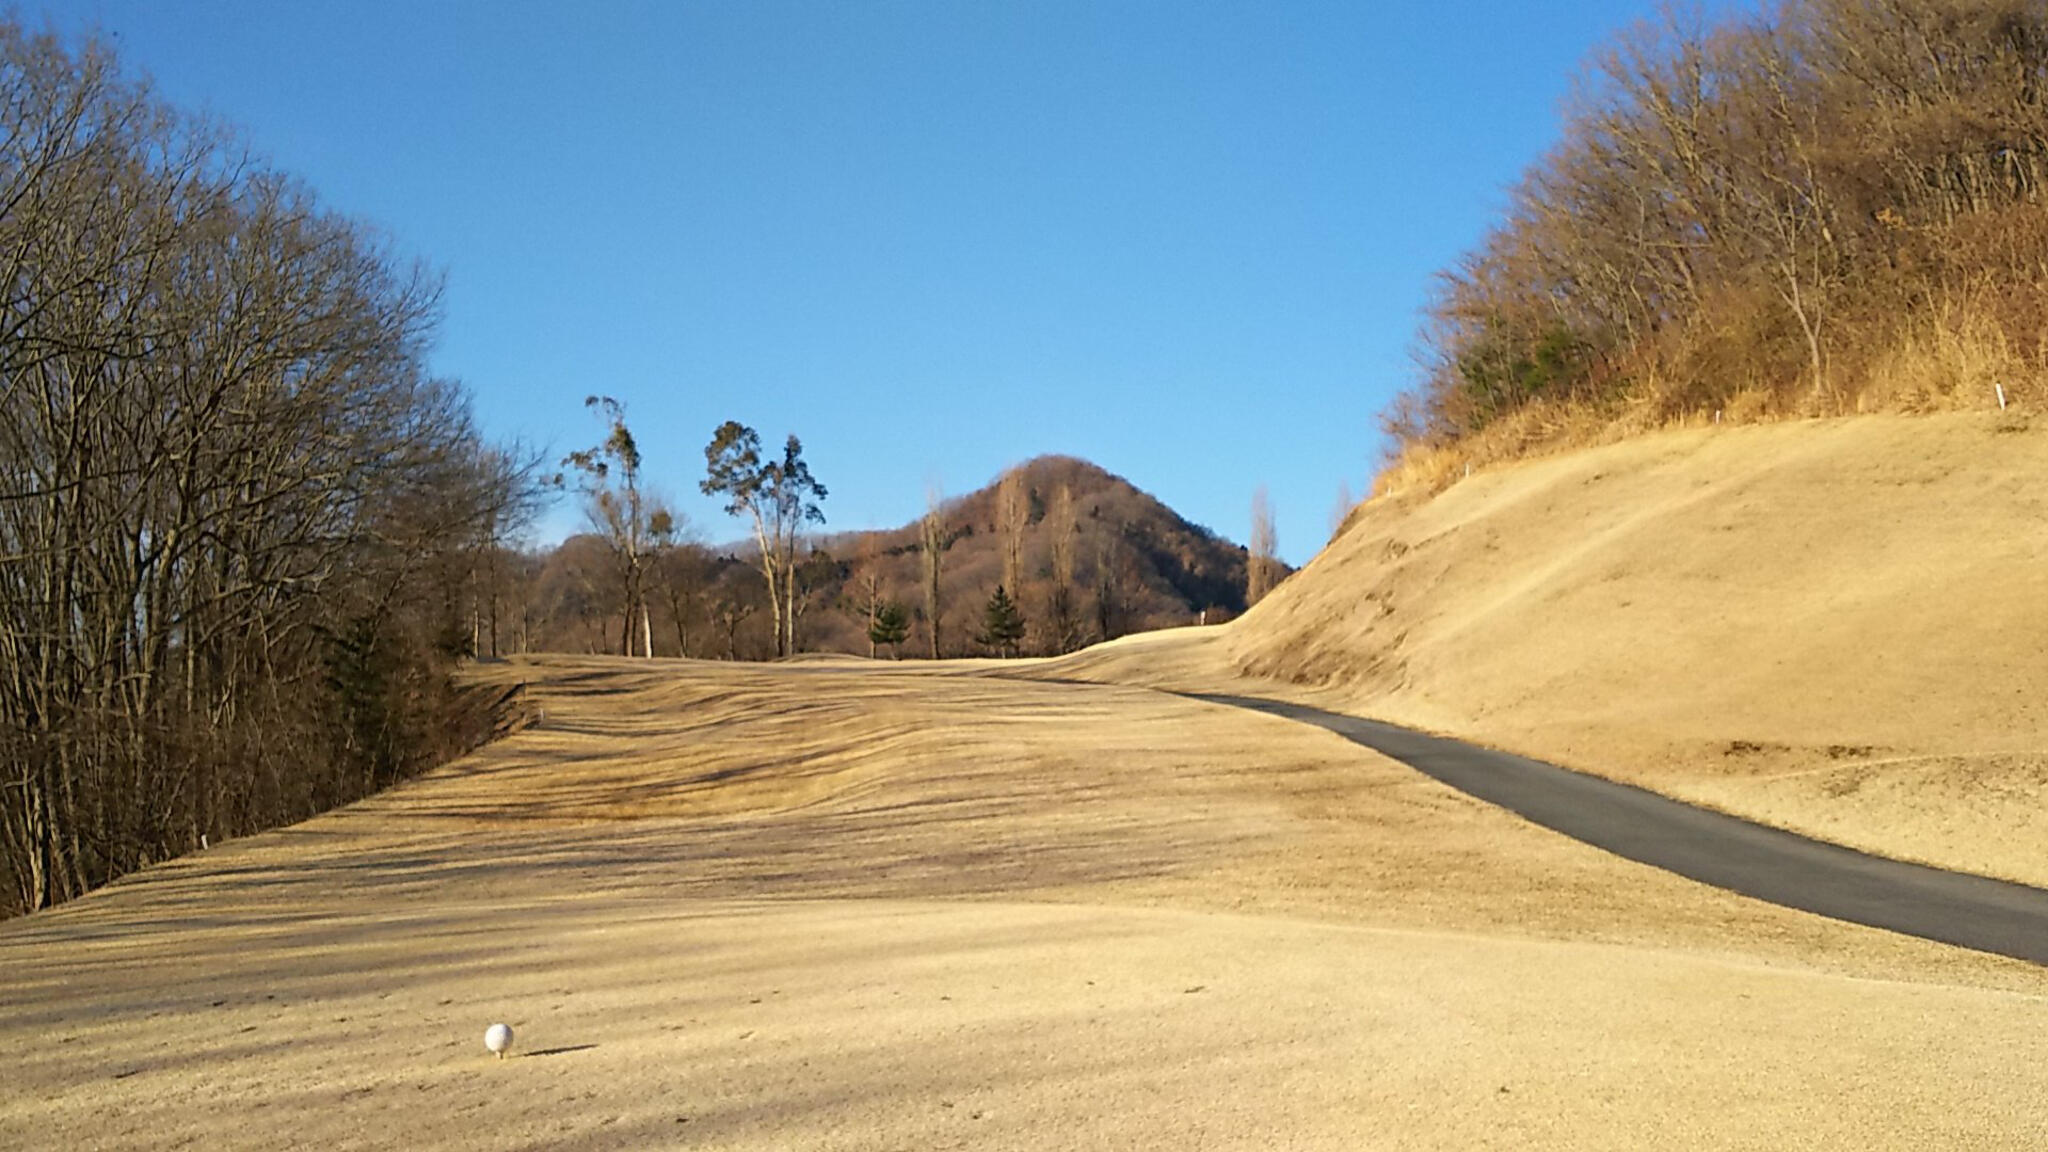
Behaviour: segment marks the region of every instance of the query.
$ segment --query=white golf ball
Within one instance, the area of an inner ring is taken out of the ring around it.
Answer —
[[[513,1033],[511,1028],[503,1023],[494,1023],[485,1031],[484,1042],[487,1049],[502,1058],[513,1042]]]

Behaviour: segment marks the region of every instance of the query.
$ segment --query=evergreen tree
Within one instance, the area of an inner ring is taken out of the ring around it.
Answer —
[[[876,607],[873,620],[868,631],[868,637],[873,644],[886,644],[890,646],[894,657],[900,659],[900,644],[907,639],[909,630],[909,618],[905,608],[894,602],[882,602]]]
[[[999,584],[985,607],[983,632],[977,639],[984,645],[995,649],[1006,658],[1015,655],[1018,642],[1024,634],[1025,622],[1021,612],[1004,587]]]

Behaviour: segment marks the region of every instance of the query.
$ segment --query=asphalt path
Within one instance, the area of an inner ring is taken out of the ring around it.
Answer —
[[[1191,698],[1260,711],[1321,727],[1402,762],[1455,789],[1611,853],[1730,891],[1816,914],[2048,965],[2048,890],[1884,858],[1683,803],[1643,789],[1571,771],[1543,762],[1375,721],[1264,698],[1190,693]]]

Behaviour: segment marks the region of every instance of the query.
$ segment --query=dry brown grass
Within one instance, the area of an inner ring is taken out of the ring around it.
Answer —
[[[2003,386],[2006,422],[2021,426],[2048,395],[2048,382],[2040,366],[2048,363],[2048,334],[2039,347],[2022,352],[1980,306],[1946,305],[1932,309],[1913,323],[1889,326],[1900,333],[1882,351],[1831,372],[1832,387],[1818,391],[1803,379],[1792,384],[1750,381],[1711,401],[1695,400],[1689,374],[1681,380],[1653,367],[1646,370],[1647,384],[1599,402],[1537,398],[1468,435],[1441,442],[1400,445],[1375,478],[1372,495],[1433,494],[1485,468],[1610,445],[1642,435],[1691,428],[1830,418],[1851,414],[1921,414],[2001,409],[1998,388]]]
[[[2039,657],[2048,628],[2048,440],[2015,413],[1975,412],[1677,430],[1482,471],[1436,494],[1377,498],[1358,512],[1344,536],[1216,642],[1217,666],[1321,690],[1336,706],[1481,740],[1883,853],[2047,885],[2048,666]]]
[[[2039,348],[2031,360],[2015,349],[2003,331],[1979,308],[1941,307],[1907,328],[1895,346],[1877,359],[1868,383],[1856,398],[1857,411],[1919,413],[1997,408],[1999,388],[2003,387],[2008,407],[2032,406],[2041,399]]]
[[[1563,403],[1537,398],[1468,436],[1438,444],[1416,443],[1403,446],[1375,477],[1371,494],[1373,498],[1439,491],[1476,471],[1496,464],[1544,455],[1601,442],[1604,437],[1621,435],[1620,430],[1609,431],[1618,422],[1612,410]]]
[[[1068,672],[1064,664],[889,667],[850,661],[764,667],[556,659],[486,673],[531,679],[540,723],[441,771],[357,806],[135,875],[74,905],[0,926],[0,1145],[28,1147],[915,1148],[1245,1148],[2034,1146],[2048,1089],[2048,985],[2039,969],[1765,906],[1617,860],[1476,803],[1318,729],[1130,687],[1021,682],[1010,674]],[[515,1060],[490,1061],[478,1037],[497,1018],[518,1030]],[[1222,633],[1208,630],[1112,648],[1166,655]]]

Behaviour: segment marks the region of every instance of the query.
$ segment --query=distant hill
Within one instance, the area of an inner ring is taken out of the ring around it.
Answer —
[[[985,606],[1003,574],[998,492],[1005,477],[1014,476],[1019,508],[1019,587],[1010,590],[1025,619],[1024,654],[1054,653],[1137,631],[1230,619],[1245,610],[1246,549],[1185,518],[1125,479],[1083,459],[1046,455],[1004,472],[987,486],[943,502],[940,650],[943,656],[980,655]],[[800,574],[805,593],[798,629],[801,650],[868,654],[868,608],[872,599],[901,606],[910,626],[900,652],[906,657],[927,655],[930,642],[920,524],[914,521],[896,529],[822,535]],[[765,658],[771,648],[762,582],[745,545],[680,550],[665,559],[650,594],[656,653],[715,658]],[[506,610],[517,619],[515,650],[617,651],[622,622],[608,550],[596,537],[575,536],[553,550],[523,557]],[[1055,590],[1055,541],[1067,516],[1071,574],[1063,617]]]
[[[1005,475],[1018,474],[1023,500],[1019,602],[1027,621],[1027,652],[1047,652],[1143,630],[1231,618],[1245,610],[1246,548],[1184,518],[1122,477],[1075,457],[1048,455],[1017,466],[978,490],[946,501],[940,510],[946,527],[943,557],[941,634],[944,654],[979,654],[972,639],[980,630],[985,604],[1001,578],[998,490]],[[845,596],[865,608],[865,572],[877,571],[881,596],[909,609],[914,622],[906,653],[924,653],[926,628],[919,524],[889,530],[838,534],[821,540],[818,546],[849,570]],[[1062,644],[1052,633],[1052,541],[1063,491],[1073,506],[1073,605],[1077,628]],[[810,621],[807,643],[817,649],[866,653],[865,615],[842,612],[838,621]]]

